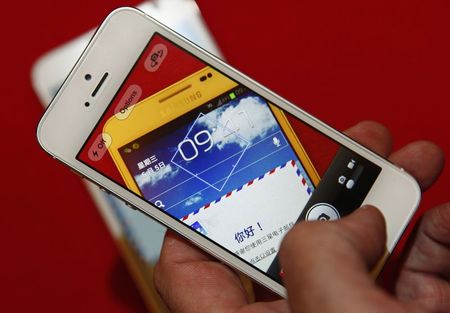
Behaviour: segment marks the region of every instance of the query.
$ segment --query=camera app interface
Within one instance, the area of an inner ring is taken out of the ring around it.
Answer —
[[[380,172],[379,167],[321,134],[303,122],[269,102],[246,86],[236,82],[157,33],[152,38],[96,127],[79,153],[78,159],[133,192],[158,208],[281,283],[277,255],[281,240],[293,225],[302,220],[333,220],[344,216],[360,206]]]

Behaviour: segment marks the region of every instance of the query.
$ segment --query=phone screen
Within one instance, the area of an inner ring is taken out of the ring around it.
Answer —
[[[128,189],[185,225],[211,240],[280,283],[282,274],[278,265],[277,256],[281,240],[294,224],[303,220],[333,220],[348,214],[360,206],[382,169],[350,150],[342,146],[270,102],[256,92],[232,79],[159,34],[155,34],[151,39],[77,156],[79,160]]]

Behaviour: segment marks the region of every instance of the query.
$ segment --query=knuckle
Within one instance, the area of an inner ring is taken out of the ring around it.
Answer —
[[[444,205],[437,208],[426,213],[424,217],[424,222],[427,227],[428,232],[435,237],[438,237],[433,239],[439,240],[442,238],[450,238],[450,202]]]

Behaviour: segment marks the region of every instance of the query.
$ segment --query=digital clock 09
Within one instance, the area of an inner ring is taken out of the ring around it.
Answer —
[[[188,162],[193,160],[198,157],[199,153],[199,148],[202,148],[203,154],[209,151],[214,147],[214,142],[210,132],[207,130],[201,130],[194,135],[193,140],[189,138],[186,138],[178,144],[178,150],[183,160]],[[207,145],[207,148],[203,147]]]

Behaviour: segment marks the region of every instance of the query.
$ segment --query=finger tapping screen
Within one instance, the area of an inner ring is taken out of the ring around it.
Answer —
[[[268,101],[248,87],[238,83],[162,36],[156,33],[151,39],[77,156],[80,161],[128,189],[166,213],[281,283],[277,255],[282,238],[296,222],[304,220],[333,220],[344,216],[360,206],[380,172],[381,168],[344,147]]]

